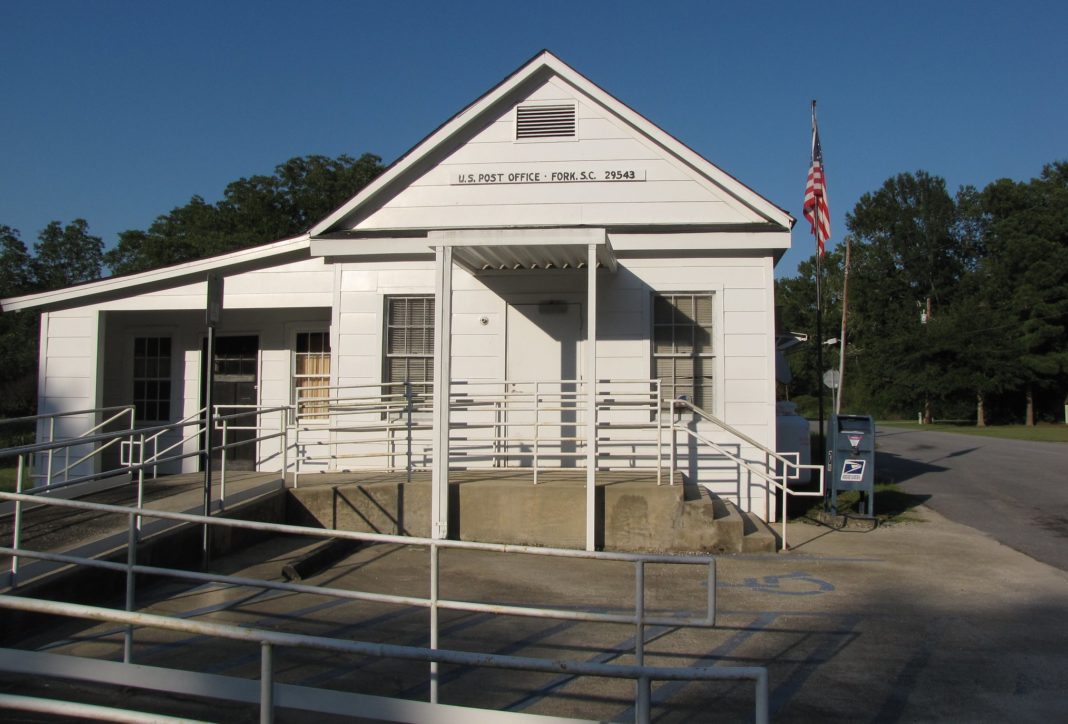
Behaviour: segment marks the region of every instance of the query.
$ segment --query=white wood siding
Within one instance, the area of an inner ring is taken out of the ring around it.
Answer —
[[[95,409],[101,405],[99,396],[101,367],[96,363],[102,332],[100,314],[91,308],[42,313],[39,361],[38,396],[38,415],[54,415]],[[71,438],[82,434],[98,421],[93,413],[66,414],[53,420],[43,420],[38,423],[38,440]],[[67,459],[76,460],[90,450],[84,447],[73,447],[56,453],[53,470],[65,465],[59,461]],[[69,477],[89,474],[98,468],[98,461],[92,460],[69,471]],[[44,473],[44,463],[41,459],[37,473]]]
[[[696,257],[680,259],[625,259],[616,273],[599,272],[598,369],[601,379],[648,379],[651,375],[650,304],[653,291],[711,292],[714,296],[716,315],[716,385],[711,412],[763,444],[774,446],[774,387],[766,378],[773,358],[774,326],[771,287],[773,281],[771,257],[735,258]],[[584,305],[585,276],[584,272],[508,272],[474,276],[459,268],[454,270],[453,327],[453,380],[505,380],[506,305],[555,299]],[[382,381],[382,340],[385,297],[394,294],[433,294],[433,281],[428,262],[354,263],[342,265],[338,308],[335,312],[338,385],[376,384]],[[763,512],[765,498],[760,484],[743,482],[736,466],[709,452],[690,451],[680,438],[680,456],[686,460],[684,471],[717,493]],[[706,424],[698,430],[752,461],[762,462],[762,454]],[[382,458],[352,458],[348,467],[384,465]],[[338,453],[367,453],[371,447],[349,445]],[[633,422],[633,413],[616,412],[613,421]],[[470,439],[484,438],[486,433],[466,433]]]
[[[756,213],[566,83],[554,77],[531,94],[527,100],[577,103],[578,115],[577,139],[514,140],[514,109],[507,110],[451,154],[356,224],[357,229],[467,228],[504,225],[511,226],[647,224],[668,223],[742,224],[764,221]],[[645,181],[455,185],[457,174],[487,172],[542,172],[581,170],[603,171],[634,169],[644,173]]]

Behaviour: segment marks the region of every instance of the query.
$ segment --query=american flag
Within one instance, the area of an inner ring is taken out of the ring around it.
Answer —
[[[825,246],[830,237],[829,212],[827,197],[826,179],[824,173],[822,153],[815,116],[815,110],[813,106],[812,135],[812,160],[806,186],[803,209],[804,216],[810,221],[812,233],[816,238],[819,256],[825,254]]]

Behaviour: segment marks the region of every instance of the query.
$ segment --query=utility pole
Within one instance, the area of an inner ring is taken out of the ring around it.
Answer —
[[[838,386],[836,392],[835,413],[840,415],[841,411],[844,383],[844,374],[846,354],[847,311],[848,307],[848,280],[850,268],[851,247],[849,234],[845,238],[846,247],[843,280],[841,333],[839,338],[840,348]]]

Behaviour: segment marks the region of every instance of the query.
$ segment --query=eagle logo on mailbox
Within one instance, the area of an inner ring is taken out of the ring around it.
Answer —
[[[866,461],[861,459],[846,459],[844,462],[840,479],[846,482],[862,482],[866,465]]]

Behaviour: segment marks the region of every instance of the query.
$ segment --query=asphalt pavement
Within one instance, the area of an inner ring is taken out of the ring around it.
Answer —
[[[646,630],[646,663],[676,666],[767,666],[772,720],[786,722],[1048,722],[1068,719],[1068,626],[1068,573],[1037,561],[920,505],[905,522],[866,531],[836,530],[813,524],[790,523],[790,553],[719,557],[716,629],[653,626]],[[163,582],[137,595],[145,610],[269,630],[423,646],[427,639],[427,615],[424,609],[211,584],[188,587]],[[614,611],[628,610],[633,592],[632,565],[449,550],[442,555],[442,597],[462,600]],[[451,666],[441,676],[441,697],[448,704],[603,721],[633,721],[632,686],[620,681]],[[462,650],[585,661],[628,662],[633,650],[634,627],[453,612],[443,613],[441,646]],[[281,682],[427,700],[427,666],[281,649],[275,655],[276,673]],[[427,552],[414,546],[367,546],[304,583],[392,594],[426,594]],[[133,661],[255,679],[259,672],[258,644],[239,645],[192,635],[137,629]],[[750,685],[661,682],[652,693],[654,722],[752,721],[753,692]],[[105,691],[67,682],[50,690],[65,697],[219,721],[256,721],[256,709],[122,689]],[[702,609],[706,594],[702,570],[657,565],[645,573],[649,609],[671,617]],[[22,643],[27,649],[115,660],[122,655],[121,626],[57,626]],[[280,580],[284,568],[308,543],[278,538],[216,563],[227,573]],[[46,683],[35,677],[0,675],[0,690],[38,695]],[[280,712],[279,722],[308,722],[307,713]]]
[[[877,480],[898,483],[902,491],[925,498],[925,504],[950,519],[972,527],[1025,554],[1063,570],[1068,570],[1068,444],[1020,441],[944,432],[934,432],[878,425],[877,433],[876,472]]]

